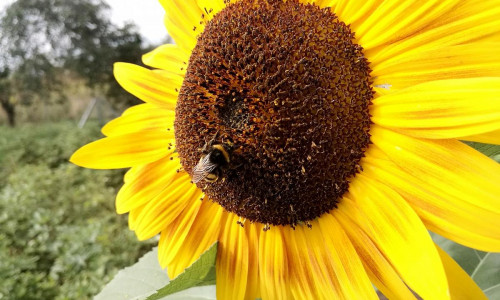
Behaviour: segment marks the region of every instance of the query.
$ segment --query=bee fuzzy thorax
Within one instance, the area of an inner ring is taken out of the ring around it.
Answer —
[[[217,153],[217,159],[220,160],[218,157],[221,155],[223,156],[220,158],[224,160],[222,161],[221,159],[220,163],[229,164],[230,162],[230,158],[229,153],[225,146],[221,144],[217,144],[212,146],[213,150],[213,153]],[[215,157],[214,158],[215,160]]]

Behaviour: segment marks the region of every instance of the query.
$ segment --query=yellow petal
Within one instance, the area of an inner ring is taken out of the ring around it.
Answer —
[[[205,199],[202,203],[197,215],[196,220],[192,225],[181,247],[181,249],[173,259],[169,267],[174,275],[180,273],[195,262],[200,256],[204,252],[209,249],[210,246],[217,241],[220,233],[221,225],[223,225],[223,208],[217,204],[207,199]],[[174,243],[174,241],[166,241],[169,243]]]
[[[133,173],[128,172],[127,179],[117,195],[116,200],[116,207],[117,213],[121,214],[126,213],[152,200],[165,189],[167,189],[172,182],[180,179],[189,181],[189,176],[185,173],[178,173],[178,168],[180,168],[180,163],[177,155],[173,154],[159,160],[143,166],[133,167]],[[182,181],[177,182],[181,183]]]
[[[160,263],[163,269],[166,265],[169,278],[175,278],[184,270],[185,262],[181,261],[177,262],[175,259],[179,252],[183,250],[183,246],[189,232],[195,220],[202,203],[200,199],[202,195],[195,191],[195,195],[185,199],[184,204],[183,202],[184,209],[180,212],[178,217],[164,229],[161,232],[158,248],[158,255]]]
[[[393,93],[395,91],[391,91],[390,87],[388,86],[386,87],[385,88],[383,84],[382,86],[374,86],[373,89],[375,91],[374,98],[375,99],[379,97]]]
[[[483,143],[499,145],[500,143],[500,130],[496,130],[496,131],[487,132],[470,136],[468,136],[460,137],[461,140],[479,142]]]
[[[325,298],[325,293],[332,297],[332,299],[340,299],[340,285],[334,276],[325,276],[321,274],[325,272],[324,263],[322,272],[320,272],[314,256],[307,248],[308,243],[305,239],[302,226],[299,227],[300,233],[289,227],[272,228],[271,231],[280,229],[283,233],[283,237],[286,244],[286,253],[287,257],[290,262],[288,270],[288,286],[294,299],[320,299]],[[330,266],[327,271],[333,273]],[[314,245],[319,247],[324,244],[322,243],[319,245]],[[316,225],[315,231],[319,230]],[[329,285],[329,289],[324,288]],[[262,234],[267,234],[267,232]]]
[[[189,176],[185,176],[184,178],[180,178],[171,186],[165,189],[159,194],[145,205],[136,219],[134,227],[134,230],[139,240],[146,240],[156,235],[174,221],[180,214],[186,206],[190,206],[194,201],[195,198],[198,202],[202,196],[202,192],[193,184],[189,181]]]
[[[443,177],[441,181],[436,181],[428,177],[419,176],[410,171],[406,171],[396,165],[384,154],[374,153],[372,146],[363,162],[364,175],[376,179],[382,182],[390,182],[393,189],[403,196],[417,213],[428,228],[448,238],[467,246],[481,249],[487,251],[500,251],[500,209],[492,211],[479,206],[469,200],[477,197],[466,188],[467,184],[452,182]]]
[[[245,297],[249,263],[249,248],[248,240],[245,229],[236,223],[239,218],[234,214],[228,214],[219,241],[217,256],[216,273],[216,287],[217,299],[225,300],[242,299]]]
[[[424,83],[401,90],[390,94],[378,97],[373,100],[373,105],[371,109],[372,121],[385,127],[395,128],[405,134],[418,137],[438,139],[455,138],[488,132],[500,129],[500,77],[482,77],[484,78],[442,80]]]
[[[249,252],[248,265],[248,273],[246,293],[244,298],[250,300],[261,298],[260,288],[259,269],[259,237],[262,232],[262,227],[260,223],[255,223],[245,222],[244,226],[246,233],[248,241]]]
[[[436,121],[436,125],[439,118],[425,120],[421,123],[426,123],[427,127],[425,128],[409,128],[399,129],[393,126],[386,126],[406,135],[417,138],[432,139],[454,139],[467,140],[467,137],[481,136],[482,135],[489,132],[496,131],[500,128],[500,120],[490,120],[496,117],[494,113],[490,113],[487,117],[491,119],[482,123],[478,121],[480,117],[478,112],[474,112],[474,114],[471,114],[471,118],[476,118],[477,122],[473,124],[468,124],[463,126],[455,125],[447,125],[450,124],[456,124],[456,117],[443,118],[443,124],[448,126],[439,127],[430,125],[426,122],[432,122]],[[458,101],[457,105],[451,105],[456,107],[450,109],[449,113],[453,113],[453,109],[463,110],[455,113],[458,114],[462,113],[465,117],[467,108],[461,107],[457,107],[464,103]],[[475,122],[473,120],[469,120],[469,123]],[[424,116],[425,112],[421,114]]]
[[[493,212],[498,212],[500,205],[500,184],[500,165],[487,157],[461,142],[453,140],[432,140],[416,139],[376,126],[371,126],[371,140],[378,147],[396,164],[408,173],[425,181],[426,183],[442,190],[446,190],[454,196],[477,206]]]
[[[350,184],[348,196],[343,198],[338,208],[339,212],[348,217],[364,231],[373,241],[393,266],[408,286],[424,299],[449,299],[447,283],[444,271],[440,263],[438,254],[426,229],[414,211],[401,196],[386,186],[370,179],[358,173]]]
[[[131,180],[140,169],[143,166],[137,166],[129,169],[125,174],[123,178],[124,183],[126,183]]]
[[[196,40],[186,29],[183,25],[179,25],[179,21],[175,18],[175,14],[173,15],[165,15],[164,20],[165,27],[167,28],[168,33],[173,39],[176,43],[180,47],[187,52],[191,52],[196,45]],[[194,24],[191,28],[192,29],[194,28]]]
[[[290,289],[294,299],[377,299],[375,292],[356,252],[350,241],[338,222],[330,214],[324,214],[318,219],[310,222],[311,228],[304,225],[298,225],[293,229],[287,226],[282,228],[287,254],[290,262],[289,269]]]
[[[425,82],[437,80],[480,77],[500,77],[500,59],[496,56],[490,53],[495,49],[500,49],[500,43],[473,43],[475,44],[458,45],[441,48],[435,48],[424,51],[413,52],[408,55],[404,54],[380,63],[371,65],[373,72],[370,74],[375,78],[374,85],[389,84],[392,89],[399,89]]]
[[[178,46],[173,44],[166,44],[158,47],[146,54],[142,55],[142,60],[144,64],[154,68],[161,69],[165,70],[178,75],[184,77],[189,59],[190,53],[186,51]]]
[[[114,63],[114,75],[118,83],[127,91],[142,100],[146,102],[158,105],[166,109],[175,110],[175,106],[177,101],[178,92],[183,82],[183,78],[177,75],[163,71],[150,70],[133,64],[125,63]]]
[[[500,26],[500,20],[498,16],[500,12],[500,2],[496,0],[488,1],[463,1],[449,12],[437,19],[429,26],[417,34],[412,35],[407,38],[389,45],[372,50],[368,49],[365,53],[372,63],[376,64],[393,58],[401,54],[408,55],[413,52],[418,52],[433,48],[441,48],[453,45],[465,44],[473,41],[477,41],[492,34],[498,33]]]
[[[194,47],[196,43],[196,38],[199,33],[203,31],[203,24],[199,24],[202,19],[202,12],[198,7],[195,0],[159,0],[166,12],[165,21],[165,25],[170,36],[172,36],[175,42],[189,53]]]
[[[362,21],[374,11],[379,4],[380,6],[380,0],[355,1],[349,0],[339,0],[334,9],[334,13],[339,16],[339,19],[343,22],[349,25],[350,23],[353,27],[353,31],[355,32],[357,28],[356,25],[358,23],[363,23]]]
[[[198,6],[204,15],[204,19],[209,20],[210,20],[226,6],[225,1],[223,0],[196,0]]]
[[[350,220],[348,216],[344,215],[342,210],[333,212],[333,216],[337,218],[348,235],[368,274],[372,282],[390,299],[408,299],[406,300],[416,299],[412,292],[410,291],[394,269],[374,243],[357,225]]]
[[[130,212],[128,216],[128,221],[129,229],[132,231],[136,230],[135,229],[137,217],[142,214],[142,212],[146,204],[144,204],[140,206],[131,211]]]
[[[421,30],[454,7],[460,0],[428,0],[423,2],[419,0],[408,0],[406,1],[382,1],[377,7],[355,30],[357,36],[360,44],[366,49],[372,48],[405,38]]]
[[[289,260],[287,252],[284,245],[284,238],[282,232],[282,228],[278,226],[274,226],[268,231],[260,233],[259,240],[259,266],[261,295],[263,299],[271,299],[282,300],[291,299],[291,297],[288,283],[290,274],[288,269],[291,264],[296,263],[296,261]]]
[[[326,8],[329,7],[333,9],[337,4],[337,3],[341,1],[337,0],[313,0],[308,2],[316,4],[318,7],[322,8]]]
[[[444,251],[440,247],[436,245],[439,254],[447,276],[452,300],[468,300],[472,299],[477,300],[487,300],[487,297],[467,273]]]
[[[143,165],[160,159],[172,153],[173,149],[169,150],[169,143],[172,141],[166,131],[164,132],[153,130],[143,130],[145,131],[131,133],[118,136],[109,137],[98,140],[86,145],[79,149],[71,156],[70,161],[75,164],[89,168],[98,169],[113,169],[126,168],[139,165]]]
[[[128,109],[119,117],[107,123],[101,130],[104,135],[109,136],[114,136],[146,130],[170,131],[171,138],[174,138],[173,131],[174,111],[165,109],[148,103],[134,106]]]
[[[339,281],[341,294],[345,299],[378,299],[360,259],[348,236],[337,220],[331,214],[325,214],[312,223],[313,229],[317,224],[320,228],[321,235],[314,235],[307,233],[308,229],[304,229],[307,235],[308,243],[316,253],[317,257],[322,258],[325,264],[330,263],[332,268],[335,273],[335,278]],[[317,247],[323,239],[327,254],[321,252],[321,247]],[[321,265],[321,259],[317,260]],[[312,239],[314,236],[317,240]]]

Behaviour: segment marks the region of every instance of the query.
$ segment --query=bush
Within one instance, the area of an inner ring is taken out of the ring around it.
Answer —
[[[76,128],[76,125],[68,121],[59,123],[49,123],[41,125],[27,124],[17,128],[0,127],[0,161],[3,171],[12,171],[14,168],[30,164],[39,164],[54,168],[62,164],[66,164],[72,153],[79,147],[87,143],[100,137],[99,128],[96,123],[90,123],[82,129]]]
[[[84,169],[68,163],[69,156],[80,146],[99,137],[97,126],[93,125],[80,132],[72,123],[62,123],[29,128],[2,130],[0,134],[0,162],[2,166],[0,184],[0,299],[87,299],[98,292],[105,283],[120,269],[135,262],[142,254],[151,248],[151,244],[137,242],[133,233],[127,230],[126,217],[117,215],[114,211],[114,198],[122,179],[123,171],[100,171]]]

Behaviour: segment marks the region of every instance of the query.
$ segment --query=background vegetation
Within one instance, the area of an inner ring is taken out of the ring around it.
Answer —
[[[59,0],[16,0],[0,13],[0,104],[11,127],[15,125],[18,110],[22,107],[37,105],[62,105],[67,101],[68,93],[66,88],[68,83],[67,78],[72,78],[87,86],[93,96],[104,96],[108,101],[121,108],[138,103],[136,99],[122,89],[115,81],[112,73],[113,63],[117,61],[140,63],[141,55],[152,47],[144,45],[142,38],[133,24],[118,26],[112,23],[109,18],[109,7],[104,0],[81,0],[77,1]]]
[[[100,291],[103,285],[111,279],[118,270],[133,263],[152,247],[151,243],[138,242],[134,234],[127,230],[127,218],[115,213],[113,200],[122,182],[123,171],[99,171],[80,168],[68,162],[69,156],[80,146],[100,137],[98,124],[94,122],[88,124],[81,130],[77,129],[75,123],[67,121],[40,125],[23,125],[16,128],[0,127],[0,229],[0,299],[89,299]]]
[[[153,246],[149,243],[139,243],[133,233],[127,230],[127,217],[116,215],[114,207],[114,198],[122,182],[123,171],[97,171],[80,168],[68,162],[70,155],[81,146],[100,137],[99,129],[104,121],[116,116],[118,112],[139,101],[121,88],[112,75],[113,62],[120,61],[140,64],[141,55],[154,47],[146,44],[134,24],[114,25],[109,18],[109,7],[104,0],[16,0],[0,12],[0,299],[89,299],[100,291],[119,269],[132,264]],[[79,130],[76,124],[93,97],[101,100],[94,109],[94,119]]]

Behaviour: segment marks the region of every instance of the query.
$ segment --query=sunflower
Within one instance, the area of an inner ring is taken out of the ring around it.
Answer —
[[[141,241],[159,234],[159,261],[173,279],[214,243],[219,241],[216,267],[218,299],[377,299],[372,283],[391,299],[415,299],[415,293],[424,299],[486,299],[468,275],[430,239],[428,229],[466,246],[486,251],[500,251],[500,166],[459,140],[500,144],[500,135],[500,1],[458,0],[375,0],[241,0],[236,2],[216,0],[159,0],[166,11],[165,26],[177,44],[163,45],[142,57],[148,68],[116,62],[113,73],[123,88],[145,102],[126,111],[101,129],[106,137],[82,147],[70,158],[75,164],[96,169],[129,168],[115,202],[118,214],[129,213],[129,225]]]

